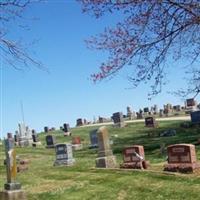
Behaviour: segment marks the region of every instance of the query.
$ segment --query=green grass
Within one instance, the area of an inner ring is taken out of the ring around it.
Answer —
[[[89,200],[93,199],[106,200],[120,200],[131,199],[146,200],[150,199],[177,200],[188,200],[192,199],[196,200],[200,199],[200,175],[186,174],[173,174],[171,175],[163,173],[163,165],[165,162],[166,155],[161,155],[160,150],[160,145],[163,144],[167,145],[177,143],[195,143],[200,136],[200,128],[190,128],[188,129],[180,128],[180,122],[176,121],[170,122],[159,122],[159,127],[155,129],[144,127],[144,123],[136,123],[130,124],[126,127],[121,129],[115,128],[108,126],[109,134],[114,142],[112,149],[117,158],[118,165],[123,162],[121,153],[123,148],[134,144],[144,145],[146,158],[151,163],[150,170],[146,171],[140,171],[136,170],[130,171],[95,169],[95,159],[97,155],[97,150],[93,149],[88,149],[89,141],[89,131],[97,127],[74,128],[72,131],[73,135],[80,136],[85,149],[73,153],[77,163],[71,167],[62,166],[58,167],[53,167],[53,163],[55,159],[55,154],[54,149],[45,149],[45,133],[40,134],[40,139],[44,145],[43,147],[31,148],[33,147],[21,148],[16,148],[18,157],[23,158],[30,159],[29,170],[18,174],[18,179],[28,196],[28,200],[57,200],[61,199],[72,200]],[[3,164],[4,155],[3,146],[0,146],[0,188],[3,188],[6,178],[5,166]],[[159,137],[159,133],[169,128],[177,129],[177,135],[173,137]],[[57,131],[53,133],[56,137],[57,142],[70,142],[72,137],[64,137],[61,132]],[[196,145],[197,156],[200,161],[200,147]],[[117,134],[119,137],[112,137]]]

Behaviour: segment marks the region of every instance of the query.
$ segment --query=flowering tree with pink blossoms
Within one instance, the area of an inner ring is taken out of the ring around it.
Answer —
[[[136,87],[142,82],[151,84],[150,98],[162,91],[162,86],[165,79],[165,73],[169,66],[168,60],[187,60],[191,66],[187,69],[189,81],[188,88],[177,92],[183,96],[193,94],[197,95],[200,91],[200,68],[199,64],[200,46],[200,0],[76,0],[81,3],[83,12],[89,13],[98,18],[106,14],[118,14],[123,17],[121,21],[117,23],[115,27],[106,27],[104,31],[98,35],[92,37],[86,41],[89,48],[106,51],[109,53],[108,59],[100,64],[99,72],[92,74],[91,77],[94,82],[102,80],[108,77],[112,77],[123,68],[129,65],[133,67],[128,78],[132,83]],[[194,67],[197,63],[198,67]]]

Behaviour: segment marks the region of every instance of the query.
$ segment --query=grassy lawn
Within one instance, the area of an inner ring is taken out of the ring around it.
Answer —
[[[117,158],[118,164],[122,163],[122,157],[121,153],[123,148],[134,144],[140,144],[144,146],[145,150],[146,160],[150,161],[151,165],[148,171],[131,170],[127,171],[115,170],[95,169],[95,159],[98,151],[94,149],[88,149],[89,141],[89,132],[96,127],[75,128],[71,130],[73,134],[81,137],[84,149],[73,153],[77,163],[71,167],[62,166],[58,167],[53,167],[53,163],[55,159],[55,154],[54,149],[45,149],[45,134],[40,134],[40,139],[44,146],[35,148],[30,147],[24,148],[16,148],[18,157],[23,158],[30,159],[29,170],[18,174],[18,179],[28,196],[28,200],[57,200],[61,199],[72,200],[89,200],[93,199],[106,200],[120,200],[131,199],[146,200],[150,199],[177,200],[200,200],[200,174],[163,174],[163,165],[165,162],[166,155],[161,155],[160,150],[160,144],[168,145],[178,143],[195,143],[200,136],[200,128],[190,128],[188,129],[180,128],[180,122],[176,121],[159,122],[159,127],[155,129],[144,127],[144,123],[133,123],[122,129],[114,128],[108,125],[109,134],[115,143],[112,146],[113,151]],[[0,188],[3,188],[6,178],[5,166],[3,164],[4,154],[3,147],[0,145]],[[159,133],[169,128],[176,129],[178,135],[171,137],[159,137]],[[56,137],[57,142],[71,142],[71,137],[64,137],[61,132],[55,130],[54,134]],[[196,146],[198,160],[200,160],[200,146]],[[118,134],[118,138],[113,136]]]

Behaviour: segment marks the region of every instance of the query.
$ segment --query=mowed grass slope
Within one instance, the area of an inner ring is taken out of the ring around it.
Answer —
[[[80,136],[85,149],[73,153],[77,163],[71,167],[62,166],[54,168],[53,163],[55,159],[55,153],[54,149],[45,149],[45,133],[40,134],[40,139],[44,145],[43,147],[31,148],[33,147],[23,148],[17,148],[17,155],[21,158],[30,159],[29,170],[18,174],[18,178],[27,194],[29,200],[57,200],[61,199],[72,200],[89,200],[93,199],[112,200],[138,199],[139,200],[157,199],[170,200],[181,200],[200,199],[200,175],[188,174],[175,174],[169,175],[163,173],[163,164],[166,163],[166,155],[161,155],[160,150],[160,144],[168,145],[178,143],[195,143],[200,136],[200,128],[190,128],[188,129],[180,128],[180,122],[177,121],[159,122],[159,128],[154,129],[144,127],[144,123],[136,123],[130,124],[126,127],[121,129],[115,128],[108,126],[109,134],[115,143],[112,146],[113,151],[117,158],[118,165],[123,162],[121,153],[123,148],[134,144],[144,145],[146,158],[151,163],[150,170],[146,171],[141,171],[135,170],[131,171],[127,171],[100,169],[95,169],[95,159],[97,155],[97,150],[93,149],[88,149],[89,141],[89,132],[96,127],[85,127],[72,129],[73,136]],[[0,147],[0,188],[3,189],[3,185],[6,181],[6,177],[5,166],[3,166],[4,153],[2,145]],[[159,137],[159,133],[169,128],[177,129],[177,135],[172,137]],[[53,133],[58,143],[71,141],[71,137],[64,137],[62,132],[57,131]],[[197,156],[200,161],[200,146],[196,146]]]

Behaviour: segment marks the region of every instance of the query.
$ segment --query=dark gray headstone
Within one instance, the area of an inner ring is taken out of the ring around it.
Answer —
[[[55,139],[54,136],[50,135],[47,135],[46,138],[46,145],[47,143],[46,148],[54,148],[56,141],[55,143]]]
[[[98,146],[98,141],[97,130],[99,129],[94,129],[96,130],[92,130],[90,133],[90,139],[91,145],[90,143],[90,148],[97,148]]]
[[[194,123],[200,123],[200,111],[195,111],[190,113],[191,117],[191,122]]]

